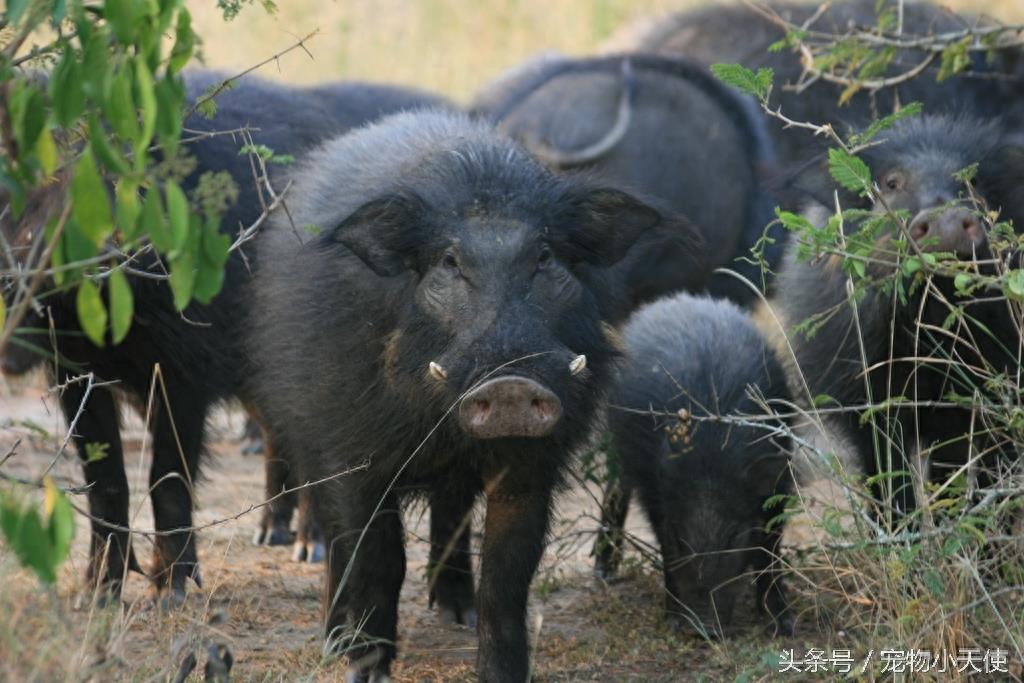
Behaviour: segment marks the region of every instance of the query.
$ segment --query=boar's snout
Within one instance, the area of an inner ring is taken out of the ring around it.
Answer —
[[[986,235],[978,219],[968,208],[953,207],[940,210],[930,209],[922,210],[910,223],[910,234],[918,243],[931,237],[936,244],[929,246],[929,250],[953,252],[964,258],[969,258],[975,250],[984,246]]]
[[[486,439],[514,437],[542,437],[551,434],[561,417],[562,407],[560,400],[549,390],[533,380],[516,376],[506,376],[487,380],[466,395],[459,408],[459,420],[463,429],[475,438]]]

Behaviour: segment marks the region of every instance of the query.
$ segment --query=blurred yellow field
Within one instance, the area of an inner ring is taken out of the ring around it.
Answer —
[[[316,29],[317,34],[307,45],[309,55],[297,50],[283,57],[276,67],[268,65],[260,73],[292,82],[312,82],[329,79],[354,78],[409,84],[441,91],[462,101],[502,70],[539,51],[551,50],[572,54],[586,54],[623,24],[647,16],[705,4],[699,0],[495,0],[481,3],[462,0],[279,0],[276,14],[268,14],[258,4],[246,7],[233,22],[225,23],[215,4],[206,0],[193,0],[190,4],[196,28],[205,41],[203,49],[209,67],[240,70],[270,56]],[[990,14],[1005,21],[1024,21],[1024,0],[953,0],[947,3],[951,8]]]

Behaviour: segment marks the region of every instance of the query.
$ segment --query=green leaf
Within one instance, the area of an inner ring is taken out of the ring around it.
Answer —
[[[134,238],[139,217],[142,209],[138,197],[138,187],[136,182],[122,179],[118,182],[116,190],[116,218],[117,226],[124,240],[128,241]]]
[[[851,136],[851,144],[855,146],[864,144],[871,141],[880,133],[892,127],[896,122],[909,117],[917,115],[923,110],[923,105],[919,102],[912,102],[902,107],[898,110],[876,121],[862,134]]]
[[[93,282],[84,278],[80,283],[77,298],[77,311],[80,324],[87,337],[97,346],[104,347],[104,334],[107,323],[107,313],[98,289]]]
[[[142,114],[142,126],[141,133],[136,140],[136,147],[137,165],[141,164],[144,166],[146,157],[145,150],[152,138],[155,128],[157,117],[157,104],[151,72],[142,60],[136,60],[136,82]]]
[[[218,228],[218,222],[214,219],[206,221],[203,231],[202,245],[203,249],[202,255],[205,260],[214,265],[220,267],[224,265],[228,258],[231,241],[228,235],[221,233]]]
[[[65,494],[56,487],[48,474],[44,479],[45,492],[44,510],[48,521],[47,528],[50,545],[48,561],[52,575],[56,578],[56,572],[68,556],[74,535],[74,512]]]
[[[84,233],[76,219],[72,215],[66,224],[62,241],[64,248],[64,255],[68,264],[92,258],[98,251],[98,247],[89,236]]]
[[[7,0],[6,17],[5,17],[10,24],[17,24],[29,3],[29,0]]]
[[[965,184],[974,180],[977,174],[979,163],[973,163],[958,171],[953,174],[954,179],[961,183]]]
[[[203,227],[201,251],[198,261],[194,291],[194,297],[202,303],[209,303],[221,290],[224,280],[224,266],[228,258],[231,241],[228,235],[219,232],[217,219],[212,218],[207,220]]]
[[[84,92],[97,104],[103,103],[105,99],[109,71],[108,58],[109,52],[106,32],[98,28],[85,45],[80,74],[82,78]]]
[[[127,65],[117,73],[110,82],[110,86],[105,98],[105,112],[112,128],[123,141],[134,142],[139,135],[139,128],[136,109],[132,91],[132,75],[131,70]]]
[[[801,232],[813,230],[814,226],[807,218],[801,215],[776,208],[776,216],[782,224],[785,229],[795,232]]]
[[[56,121],[61,126],[67,128],[79,117],[84,109],[85,99],[81,75],[81,67],[77,61],[74,50],[69,45],[65,44],[61,59],[54,71],[50,83],[50,98]]]
[[[82,233],[88,237],[98,248],[112,232],[113,226],[106,189],[97,169],[90,146],[86,146],[76,166],[71,185],[72,211]]]
[[[167,204],[168,218],[170,229],[170,250],[181,248],[189,238],[189,208],[188,201],[184,193],[174,181],[167,181],[165,188],[165,192]]]
[[[165,218],[159,190],[154,186],[147,191],[143,204],[142,215],[139,226],[140,231],[148,234],[152,243],[160,252],[165,253],[170,252],[172,242],[169,228]]]
[[[114,270],[109,279],[110,314],[113,343],[118,345],[126,337],[131,326],[133,311],[133,295],[127,279],[121,270]]]
[[[850,264],[852,269],[858,278],[864,278],[866,273],[866,263],[862,259],[856,258],[850,258],[852,259],[847,259]]]
[[[947,597],[947,590],[938,571],[934,568],[929,568],[922,574],[922,580],[931,592],[934,597],[941,600]]]
[[[184,97],[179,83],[175,81],[173,77],[169,76],[155,83],[155,95],[157,103],[157,111],[156,130],[159,136],[168,156],[173,156],[181,133]]]
[[[956,275],[954,279],[954,285],[957,292],[965,292],[974,280],[969,274],[961,272]]]
[[[136,30],[135,0],[105,0],[103,14],[108,23],[112,28],[117,41],[123,45],[128,46],[134,42]]]
[[[839,405],[839,402],[834,398],[826,394],[819,394],[814,397],[812,401],[812,405],[817,408],[820,407],[824,407],[828,405]]]
[[[1017,269],[1010,272],[1006,279],[1003,289],[1005,295],[1009,298],[1018,301],[1024,301],[1024,270]]]
[[[0,297],[0,330],[2,330],[6,323],[6,305],[2,297]]]
[[[756,73],[742,65],[717,63],[710,66],[713,74],[724,83],[756,97],[763,102],[767,101],[773,87],[774,71],[767,67],[760,68]]]
[[[51,22],[54,27],[58,26],[66,17],[66,13],[67,7],[66,0],[55,0],[51,17]]]
[[[91,463],[103,460],[108,456],[108,452],[110,445],[109,443],[88,442],[85,447],[86,453],[86,462]]]
[[[196,280],[196,254],[199,237],[198,230],[199,226],[195,225],[184,247],[171,260],[170,284],[173,295],[175,307],[179,310],[184,310],[192,298]],[[193,222],[198,223],[198,217],[193,216]]]
[[[49,130],[43,130],[36,143],[35,152],[45,175],[49,176],[53,174],[57,167],[58,159],[58,152],[52,136]]]
[[[45,121],[45,108],[44,99],[41,91],[23,81],[16,81],[14,91],[10,103],[11,114],[13,121],[15,138],[23,149],[34,149],[37,140],[43,129]]]
[[[120,152],[111,145],[106,133],[100,124],[94,112],[90,112],[87,117],[89,132],[89,139],[91,147],[97,158],[107,169],[116,174],[121,175],[129,172],[129,165]]]
[[[915,256],[908,256],[902,263],[902,271],[907,275],[911,275],[921,270],[922,266],[921,260]]]
[[[168,71],[172,74],[179,72],[188,62],[191,57],[195,42],[195,35],[191,28],[191,16],[185,8],[180,7],[176,29],[175,43],[171,51],[168,67]]]
[[[835,181],[845,189],[852,192],[863,193],[867,192],[871,186],[871,175],[868,167],[860,158],[848,154],[841,149],[831,148],[828,153],[830,174]]]
[[[56,580],[56,573],[50,561],[51,556],[47,534],[36,510],[27,507],[22,509],[12,500],[6,497],[0,501],[0,524],[9,545],[23,566],[32,569],[43,582],[52,585]]]

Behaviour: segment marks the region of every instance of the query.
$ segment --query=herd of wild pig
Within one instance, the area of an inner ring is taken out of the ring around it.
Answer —
[[[792,633],[794,620],[780,576],[778,506],[765,505],[792,490],[788,410],[798,367],[803,397],[825,394],[856,407],[899,393],[937,403],[962,377],[950,362],[921,373],[910,359],[933,356],[1012,370],[1019,366],[1020,325],[1004,302],[982,292],[967,297],[946,278],[902,298],[878,287],[850,303],[841,258],[797,259],[784,230],[772,224],[778,205],[817,221],[835,202],[870,212],[907,211],[910,237],[924,250],[951,252],[989,269],[988,234],[954,173],[978,163],[971,191],[1019,230],[1024,224],[1024,57],[1018,48],[979,53],[965,73],[937,82],[938,65],[895,87],[856,93],[840,107],[841,86],[820,80],[799,93],[781,86],[801,77],[798,55],[769,49],[783,29],[744,5],[679,12],[623,34],[616,53],[579,58],[543,55],[494,80],[464,112],[442,96],[399,87],[345,82],[298,89],[246,76],[219,97],[214,119],[194,115],[184,126],[201,132],[251,127],[253,142],[295,157],[294,165],[271,167],[272,183],[288,187],[285,205],[252,240],[231,254],[221,295],[178,314],[165,280],[133,277],[136,320],[123,343],[97,348],[80,333],[73,294],[43,295],[2,357],[3,372],[14,376],[44,364],[57,384],[83,463],[92,520],[90,583],[115,600],[130,569],[148,575],[169,606],[183,601],[189,579],[202,585],[191,511],[208,413],[220,401],[239,398],[261,431],[268,488],[257,543],[296,543],[296,559],[325,559],[324,635],[349,658],[350,681],[384,681],[396,656],[398,598],[406,570],[402,502],[422,495],[430,508],[430,600],[442,618],[477,629],[479,679],[522,683],[530,671],[526,612],[530,584],[545,547],[554,500],[577,456],[606,431],[620,476],[608,486],[595,553],[598,576],[612,576],[621,556],[625,515],[634,492],[661,547],[667,614],[679,627],[713,637],[727,636],[734,606],[751,586],[772,633]],[[838,414],[834,426],[852,442],[867,475],[883,474],[896,515],[913,511],[915,492],[902,454],[931,448],[932,477],[944,476],[978,448],[998,459],[1005,446],[974,425],[971,408],[945,405],[923,412],[894,406],[889,417],[906,443],[888,459],[876,458],[879,432],[855,412]],[[707,66],[715,61],[775,69],[771,105],[790,118],[858,130],[910,100],[923,103],[924,114],[902,120],[863,154],[882,197],[876,205],[832,183],[819,138],[767,116],[754,100],[719,83]],[[133,552],[118,409],[120,399],[152,405],[151,501],[158,535],[147,570]],[[230,172],[241,192],[221,223],[234,236],[264,211],[249,161],[232,135],[194,140],[192,185],[209,170]],[[786,321],[825,317],[814,337],[792,335],[792,357],[782,358],[752,320],[764,293]],[[2,227],[21,261],[31,259],[33,229],[60,209],[52,186],[38,191],[19,220]],[[816,20],[816,29],[837,32],[875,23],[874,0],[837,1]],[[904,29],[926,35],[962,27],[964,20],[924,1],[905,6]],[[889,234],[877,238],[868,273],[883,279],[893,268]],[[471,549],[470,510],[482,496],[486,512],[478,563]],[[960,302],[966,312],[958,335],[938,334],[949,311],[938,300]],[[185,77],[193,101],[224,76],[195,70]],[[778,3],[775,9],[797,25],[813,16],[818,6]],[[85,372],[116,384],[116,392],[66,381]],[[88,459],[87,444],[108,443],[106,458]],[[918,64],[920,54],[898,55],[893,70]],[[764,243],[765,271],[750,250]],[[162,387],[149,399],[156,364]],[[141,261],[135,269],[159,271],[160,263]]]

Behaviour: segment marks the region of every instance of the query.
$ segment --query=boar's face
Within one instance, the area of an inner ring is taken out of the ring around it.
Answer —
[[[977,194],[991,210],[1003,210],[1003,219],[1021,219],[1018,215],[1021,195],[1019,187],[1024,178],[1024,163],[1021,150],[999,144],[999,132],[995,127],[965,120],[937,117],[928,117],[896,127],[889,140],[864,154],[882,198],[873,208],[880,213],[887,207],[908,213],[910,235],[927,251],[951,252],[963,259],[991,257],[982,219],[958,173],[978,163],[977,175],[971,181]]]
[[[556,436],[571,422],[589,421],[595,397],[604,385],[615,350],[601,315],[601,298],[610,296],[600,272],[621,259],[639,234],[662,220],[656,211],[618,190],[563,185],[551,178],[555,190],[537,194],[527,203],[513,199],[504,204],[473,201],[441,212],[423,198],[406,193],[385,197],[363,206],[337,229],[335,237],[381,276],[407,274],[410,283],[384,354],[387,378],[424,400],[434,399],[445,405],[456,405],[457,420],[462,432],[475,440]]]
[[[766,565],[764,501],[775,493],[777,484],[787,471],[786,459],[777,454],[768,454],[753,459],[753,465],[724,472],[725,460],[687,473],[687,479],[665,500],[661,539],[667,584],[671,593],[666,599],[668,617],[683,630],[718,637],[728,632],[732,623],[735,604],[751,591],[757,573],[754,567]],[[735,458],[728,465],[736,466]]]

